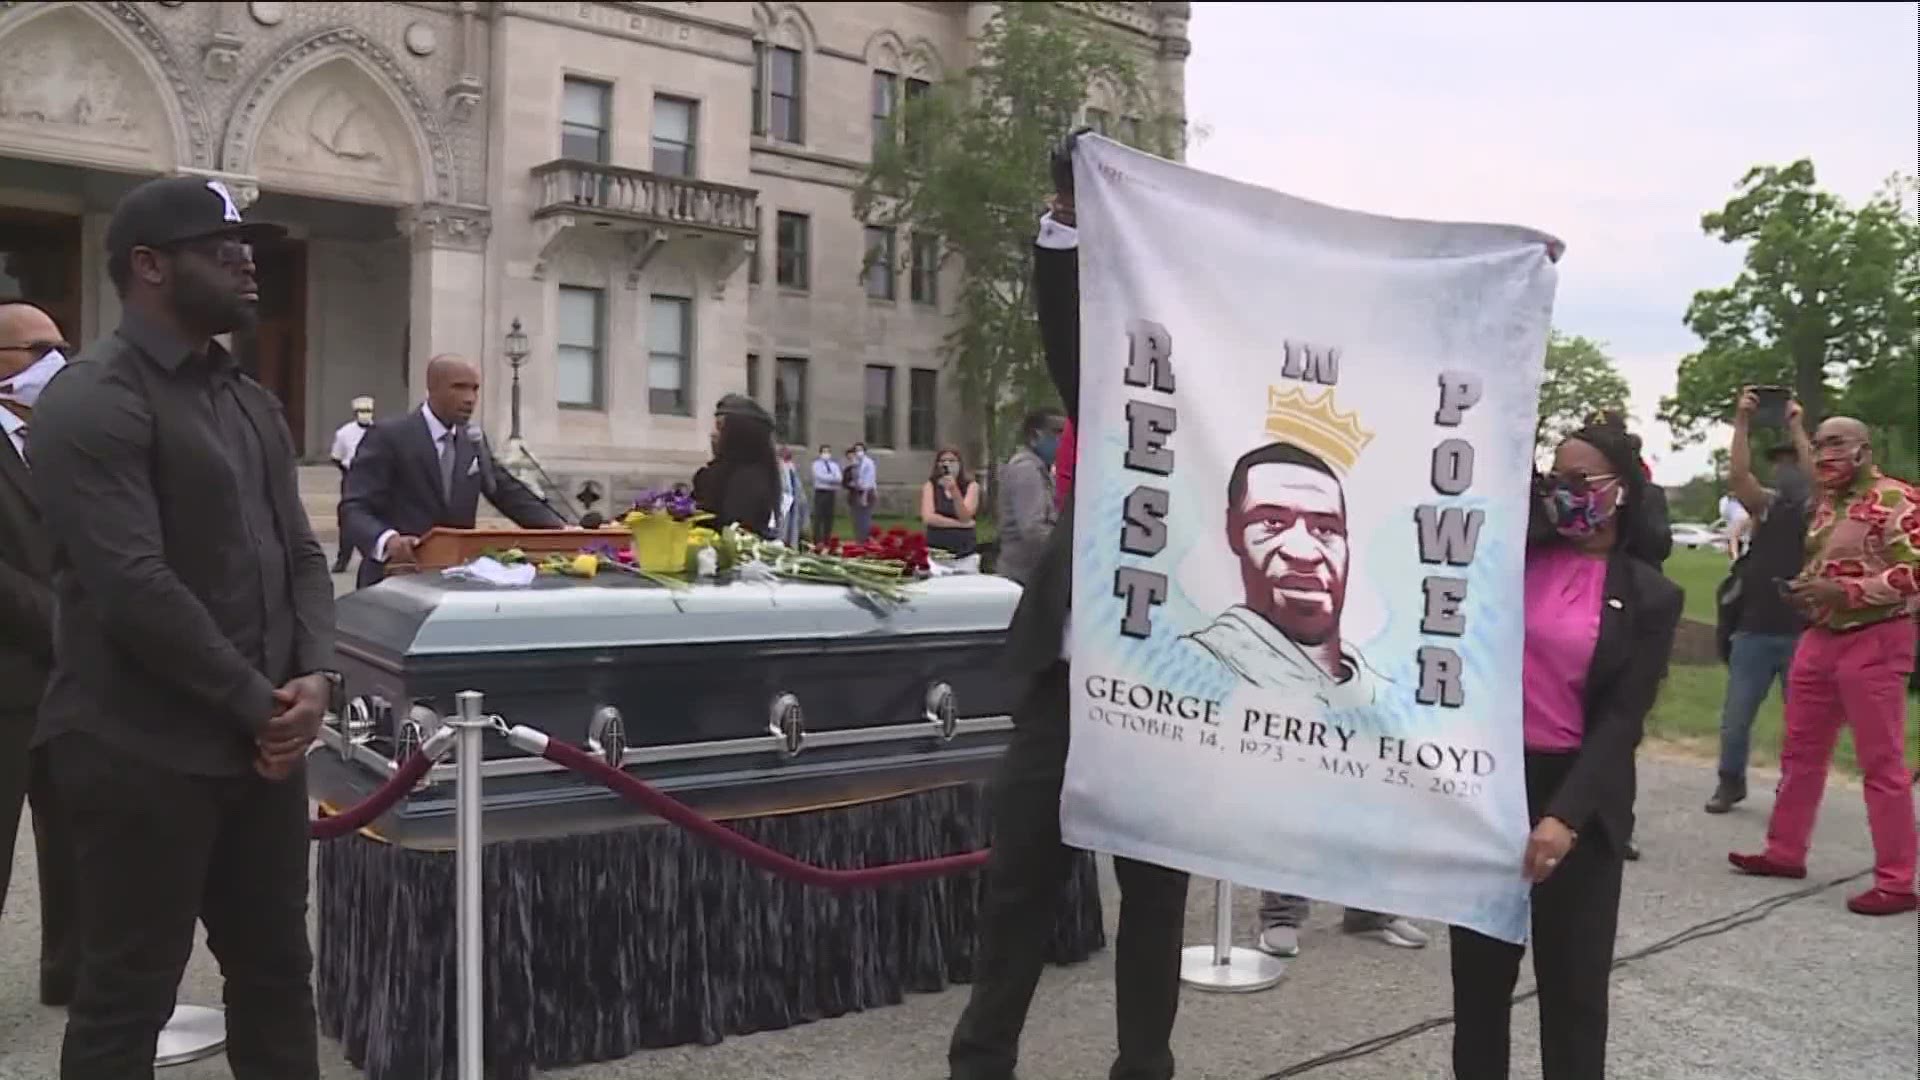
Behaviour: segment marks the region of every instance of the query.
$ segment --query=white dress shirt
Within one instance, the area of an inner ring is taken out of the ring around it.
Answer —
[[[6,407],[0,405],[0,430],[4,431],[16,452],[23,461],[27,460],[26,443],[27,423]]]
[[[837,491],[842,483],[842,469],[839,463],[830,458],[817,458],[812,465],[813,486],[815,491]]]
[[[357,421],[350,421],[336,430],[331,449],[331,457],[343,468],[348,468],[367,429]]]

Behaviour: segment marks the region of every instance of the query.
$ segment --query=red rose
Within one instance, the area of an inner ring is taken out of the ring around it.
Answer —
[[[1903,594],[1913,594],[1916,590],[1916,573],[1914,567],[1907,565],[1899,565],[1890,570],[1887,580],[1889,585],[1895,590]]]

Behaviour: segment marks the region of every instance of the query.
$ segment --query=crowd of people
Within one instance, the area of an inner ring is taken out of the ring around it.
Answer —
[[[200,922],[226,981],[229,1063],[239,1080],[316,1080],[318,1058],[307,926],[307,816],[302,761],[320,726],[333,652],[333,583],[296,491],[295,449],[278,406],[216,339],[249,323],[259,294],[249,244],[275,227],[244,220],[216,180],[151,180],[123,199],[106,231],[110,275],[123,303],[120,328],[77,354],[45,312],[27,302],[0,303],[0,735],[0,900],[22,802],[31,801],[42,892],[42,1000],[68,1008],[62,1080],[147,1077]],[[1606,1073],[1609,986],[1623,876],[1634,834],[1635,751],[1664,677],[1684,598],[1660,568],[1671,546],[1664,503],[1621,416],[1603,414],[1562,441],[1534,483],[1525,570],[1524,745],[1531,832],[1517,873],[1529,881],[1546,1080],[1597,1080]],[[1787,744],[1764,852],[1729,857],[1745,873],[1800,878],[1837,731],[1850,725],[1858,747],[1876,856],[1876,883],[1848,906],[1869,916],[1914,910],[1915,808],[1901,746],[1920,595],[1920,492],[1876,469],[1869,432],[1855,420],[1830,416],[1809,434],[1792,406],[1766,483],[1752,469],[1753,394],[1740,393],[1735,412],[1732,491],[1754,524],[1737,580],[1716,814],[1746,798],[1747,729],[1770,684],[1784,678]],[[1045,956],[1054,901],[1070,864],[1057,813],[1070,736],[1067,704],[1079,359],[1077,240],[1069,140],[1055,153],[1055,192],[1036,241],[1034,295],[1047,366],[1066,409],[1035,409],[997,479],[998,571],[1025,586],[1007,638],[1008,671],[1026,685],[992,789],[994,848],[986,874],[973,985],[948,1051],[953,1080],[1008,1080]],[[431,361],[421,408],[377,422],[368,400],[336,440],[344,544],[363,555],[362,584],[377,581],[437,525],[471,526],[481,497],[526,528],[561,528],[563,518],[500,465],[472,420],[481,378],[472,361],[446,354]],[[877,505],[876,463],[857,444],[844,460],[823,445],[807,474],[774,446],[772,418],[747,396],[727,395],[716,408],[711,461],[691,479],[691,495],[715,520],[792,540],[830,535],[842,496],[863,533]],[[1121,900],[1116,956],[1117,1080],[1168,1079],[1189,879],[1179,870],[1116,857]],[[1455,1076],[1491,1080],[1508,1075],[1512,994],[1525,948],[1451,928]],[[932,543],[963,556],[977,548],[984,485],[957,450],[938,451],[918,503]],[[1292,956],[1306,897],[1266,896],[1259,946]],[[1406,948],[1427,944],[1427,932],[1395,914],[1347,911],[1344,926]]]

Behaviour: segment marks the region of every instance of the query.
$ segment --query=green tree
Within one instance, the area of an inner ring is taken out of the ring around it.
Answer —
[[[1585,424],[1592,415],[1607,408],[1626,411],[1630,395],[1630,386],[1601,344],[1582,336],[1566,336],[1556,329],[1549,335],[1535,436],[1536,450],[1547,452],[1568,434]]]
[[[1131,50],[1069,4],[1001,4],[975,43],[977,63],[958,78],[908,100],[897,114],[901,137],[878,147],[854,199],[854,214],[867,224],[937,238],[940,261],[961,266],[963,283],[953,305],[954,323],[945,342],[945,371],[979,433],[981,456],[996,462],[1011,450],[1019,416],[1029,408],[1058,401],[1042,359],[1029,291],[1036,224],[1050,186],[1048,151],[1082,116],[1097,85],[1114,120],[1109,136],[1165,155],[1178,143],[1180,124],[1156,110]],[[915,245],[902,241],[897,249],[909,253]]]
[[[1882,435],[1882,461],[1911,460],[1915,425],[1915,310],[1920,298],[1920,225],[1904,207],[1913,194],[1912,179],[1897,179],[1858,209],[1817,186],[1813,164],[1803,159],[1785,167],[1756,167],[1743,177],[1732,200],[1702,218],[1703,231],[1727,243],[1745,245],[1744,267],[1731,285],[1696,292],[1684,319],[1703,346],[1680,362],[1676,391],[1661,402],[1660,415],[1682,444],[1701,441],[1714,423],[1729,419],[1737,390],[1748,383],[1792,386],[1812,423],[1841,411],[1857,416]]]

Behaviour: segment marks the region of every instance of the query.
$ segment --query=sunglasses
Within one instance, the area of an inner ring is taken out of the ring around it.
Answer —
[[[202,239],[182,242],[149,249],[159,253],[174,255],[185,253],[195,254],[208,259],[226,270],[237,270],[254,264],[252,245],[240,241],[229,239],[207,240]]]
[[[1598,474],[1588,475],[1580,473],[1548,473],[1545,478],[1548,483],[1566,488],[1573,495],[1583,495],[1594,489],[1612,482],[1618,479],[1618,474]]]
[[[58,351],[65,355],[72,355],[75,351],[73,346],[64,341],[54,340],[50,341],[34,341],[16,345],[0,345],[0,352],[26,352],[37,362],[51,352]]]

